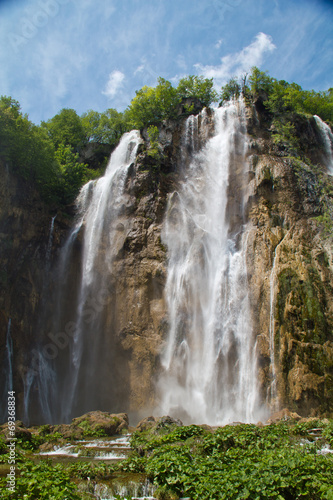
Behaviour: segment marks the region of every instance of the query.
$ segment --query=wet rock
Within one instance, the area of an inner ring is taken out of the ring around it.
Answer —
[[[156,419],[152,415],[141,420],[137,425],[135,429],[139,431],[144,431],[148,429],[150,429],[156,425]]]
[[[297,421],[301,420],[302,417],[296,413],[291,411],[287,408],[285,408],[275,413],[267,420],[267,424],[277,423],[278,422],[284,420],[282,421],[292,420]]]
[[[75,432],[81,429],[87,434],[91,431],[93,432],[98,431],[104,431],[106,435],[111,436],[116,434],[120,434],[124,430],[128,429],[129,422],[128,419],[128,415],[125,413],[115,414],[111,414],[106,412],[98,411],[92,411],[77,418],[73,419],[70,425],[70,429]]]
[[[174,425],[178,426],[182,426],[183,424],[183,422],[179,419],[168,416],[163,416],[157,420],[156,426],[156,430],[157,430],[170,426]]]

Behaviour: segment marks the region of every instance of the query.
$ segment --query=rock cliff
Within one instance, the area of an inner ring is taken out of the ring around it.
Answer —
[[[294,117],[297,137],[300,142],[304,161],[288,156],[288,151],[275,147],[265,117],[251,114],[249,130],[251,138],[251,174],[249,206],[249,216],[252,226],[248,249],[248,265],[253,314],[260,353],[260,377],[264,396],[271,388],[267,382],[274,362],[276,374],[275,404],[277,408],[287,407],[303,415],[332,413],[333,338],[332,249],[331,217],[332,213],[332,177],[325,172],[322,143],[314,118]],[[273,337],[274,361],[270,354],[270,333]]]
[[[284,407],[305,416],[331,414],[333,410],[333,260],[331,232],[333,181],[326,173],[321,139],[314,118],[294,116],[295,129],[303,155],[302,160],[291,156],[286,148],[273,144],[269,118],[256,107],[248,107],[249,162],[247,218],[251,226],[246,250],[252,317],[259,358],[259,375],[262,401],[270,401],[272,411]],[[180,117],[178,121],[163,123],[159,129],[159,146],[154,152],[146,130],[141,131],[144,141],[139,148],[136,160],[129,168],[126,180],[126,207],[118,218],[113,265],[108,280],[108,304],[103,313],[104,335],[101,350],[111,359],[108,367],[101,370],[100,385],[107,396],[101,407],[88,410],[126,411],[136,419],[157,407],[155,380],[160,370],[159,358],[166,336],[168,322],[164,292],[166,277],[167,250],[160,239],[168,195],[177,189],[180,164],[180,147],[185,121]],[[13,342],[14,383],[16,392],[19,418],[26,417],[27,398],[34,404],[41,400],[41,386],[32,381],[27,390],[27,372],[35,345],[51,343],[44,333],[51,327],[49,319],[41,320],[42,315],[50,317],[55,308],[57,265],[62,247],[75,219],[72,215],[58,214],[54,222],[54,230],[50,239],[51,221],[55,214],[41,202],[37,194],[24,182],[9,173],[1,162],[1,197],[0,220],[1,236],[0,359],[4,368],[2,376],[5,382],[8,369],[6,339],[10,317]],[[72,258],[70,276],[73,283],[79,280],[82,238],[79,233]],[[57,351],[63,369],[69,356],[70,343]],[[229,204],[237,201],[237,186],[230,182]],[[30,419],[42,422],[38,410],[30,410]],[[74,305],[69,300],[66,324]],[[208,110],[208,135],[213,129]]]

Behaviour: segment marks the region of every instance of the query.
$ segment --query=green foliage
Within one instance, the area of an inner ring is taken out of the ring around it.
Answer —
[[[67,109],[63,109],[51,119],[46,122],[41,123],[42,127],[44,127],[56,148],[62,145],[69,145],[75,152],[79,151],[82,146],[86,141],[86,136],[82,122],[74,109]]]
[[[320,419],[296,423],[290,420],[261,427],[252,424],[228,425],[214,430],[197,426],[157,425],[149,430],[133,433],[131,440],[132,454],[128,459],[112,464],[101,462],[79,462],[54,465],[51,461],[42,461],[35,464],[23,457],[17,449],[18,457],[15,495],[6,490],[6,478],[0,480],[3,499],[66,499],[71,500],[87,498],[87,493],[79,493],[76,483],[88,486],[87,479],[96,482],[104,481],[131,480],[135,475],[141,482],[147,476],[156,486],[155,497],[161,500],[175,500],[181,497],[188,497],[194,500],[218,500],[269,499],[286,500],[300,498],[307,500],[332,500],[333,468],[333,456],[317,454],[321,449],[333,443],[333,420]],[[46,428],[40,430],[40,435],[50,431]],[[317,432],[315,438],[313,432],[314,427]]]
[[[241,87],[236,78],[231,78],[226,85],[222,87],[221,92],[220,98],[221,100],[220,104],[231,99],[236,99],[240,96],[241,92]]]
[[[284,145],[290,152],[296,156],[298,151],[299,143],[298,145],[298,140],[295,134],[295,126],[291,123],[287,121],[275,119],[272,123],[273,140],[275,144]]]
[[[72,202],[76,196],[80,188],[83,184],[86,178],[86,165],[79,162],[78,153],[74,153],[69,145],[60,144],[55,153],[55,157],[60,166],[61,176],[59,188],[62,199],[65,204]]]
[[[22,437],[17,438],[16,445],[22,449],[23,450],[34,451],[38,449],[43,440],[40,436],[33,434],[32,434],[30,438]]]
[[[114,109],[109,109],[103,113],[91,110],[81,116],[81,120],[83,128],[87,141],[91,141],[104,144],[116,145],[123,133],[129,130],[123,113],[118,112]]]
[[[9,97],[0,97],[0,156],[9,166],[11,170],[18,174],[23,178],[35,184],[38,188],[46,201],[56,201],[56,196],[54,188],[57,186],[60,173],[59,166],[55,158],[55,152],[54,147],[45,130],[41,129],[30,122],[27,117],[22,115],[18,102]]]
[[[68,471],[71,477],[86,479],[89,477],[91,479],[106,478],[110,476],[117,468],[117,464],[106,464],[105,462],[101,462],[76,462],[72,464],[68,467]]]
[[[195,98],[199,100],[203,106],[208,106],[217,99],[217,95],[213,87],[213,79],[206,79],[201,76],[196,76],[190,75],[189,77],[183,78],[179,81],[177,88],[174,88],[170,82],[162,78],[158,78],[158,84],[155,88],[144,86],[141,90],[137,91],[135,96],[125,113],[125,120],[129,126],[140,129],[146,126],[159,124],[165,119],[173,119],[177,117],[178,107],[183,99],[191,98]],[[186,112],[191,112],[190,107]]]
[[[86,437],[104,437],[107,435],[104,430],[104,429],[99,426],[93,427],[91,425],[87,420],[82,420],[84,421],[80,422],[79,426],[83,431],[83,435]]]
[[[308,91],[301,88],[301,86],[295,83],[289,83],[283,80],[277,80],[269,76],[266,71],[260,71],[257,67],[253,67],[250,75],[248,79],[249,89],[245,84],[245,80],[242,87],[234,77],[226,85],[222,87],[221,98],[221,102],[237,97],[242,93],[249,94],[254,100],[260,97],[266,109],[276,118],[289,112],[304,113],[313,115],[316,114],[324,120],[333,123],[333,87],[326,91],[317,92],[313,90]]]
[[[51,434],[47,433],[40,437],[42,437],[42,441],[45,442],[54,443],[62,439],[64,439],[63,438],[62,434],[58,432],[55,432]]]
[[[268,76],[267,72],[260,71],[257,67],[253,67],[250,75],[248,80],[250,87],[251,92],[253,96],[257,96],[262,93],[269,94],[271,87],[272,82],[272,78]]]
[[[185,496],[194,500],[223,499],[229,500],[238,499],[280,499],[302,498],[311,500],[332,498],[333,461],[331,456],[321,456],[317,454],[317,448],[314,443],[303,447],[300,442],[301,436],[306,436],[310,440],[309,425],[305,428],[285,422],[260,428],[254,425],[226,426],[210,432],[196,426],[181,427],[161,436],[154,430],[133,434],[132,446],[137,447],[144,453],[145,462],[140,458],[140,463],[145,465],[145,471],[149,478],[158,486],[162,498],[175,498]],[[311,423],[321,426],[327,440],[332,438],[332,422],[323,421]],[[128,468],[133,458],[127,461]]]
[[[179,83],[176,89],[177,94],[179,103],[183,98],[195,98],[199,100],[203,106],[207,107],[217,100],[217,94],[214,88],[213,78],[209,79],[202,76],[195,76],[191,75],[180,79]]]
[[[71,480],[69,473],[60,465],[53,466],[51,462],[43,461],[35,464],[29,460],[19,465],[19,473],[16,477],[14,494],[6,487],[7,483],[6,478],[1,478],[0,483],[2,494],[1,498],[6,499],[39,500],[78,500],[82,497],[78,495],[75,484]]]
[[[150,147],[147,154],[159,162],[161,157],[154,127],[166,119],[176,119],[179,113],[188,114],[199,109],[196,100],[203,106],[209,106],[218,99],[213,86],[213,79],[191,75],[180,80],[176,88],[168,81],[159,77],[157,87],[144,87],[138,90],[124,114],[110,108],[103,113],[91,110],[79,117],[74,109],[63,109],[54,117],[38,126],[30,122],[27,116],[22,115],[19,103],[10,97],[1,96],[0,101],[0,158],[13,171],[37,187],[45,201],[52,204],[65,205],[73,201],[83,183],[102,175],[104,156],[103,152],[96,168],[92,169],[80,162],[77,153],[83,153],[85,147],[91,142],[115,146],[123,133],[133,128],[149,127]],[[247,74],[240,81],[233,77],[222,89],[220,97],[221,103],[242,94],[247,100],[251,98],[260,100],[267,111],[267,115],[272,122],[272,132],[274,142],[287,150],[294,156],[300,156],[293,120],[295,113],[316,114],[326,121],[333,123],[333,88],[323,92],[305,91],[297,84],[271,78],[268,74],[254,67],[246,84]],[[321,223],[327,226],[328,218],[323,216]]]
[[[137,128],[139,129],[145,126],[157,124],[167,118],[175,117],[175,108],[178,101],[176,90],[172,87],[171,83],[162,78],[158,78],[158,84],[155,88],[145,86],[137,92],[136,90],[136,95],[132,100],[130,105],[125,115],[131,127]]]
[[[148,127],[147,131],[150,145],[149,146],[148,155],[158,161],[161,159],[161,153],[158,141],[159,134],[159,130],[158,127],[152,125]]]
[[[4,454],[8,452],[8,448],[6,444],[3,436],[0,436],[0,455]]]

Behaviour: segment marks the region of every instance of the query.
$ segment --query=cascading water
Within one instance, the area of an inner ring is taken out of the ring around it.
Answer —
[[[92,372],[101,359],[99,355],[103,350],[103,338],[94,338],[95,333],[100,330],[102,303],[108,293],[105,278],[105,272],[110,272],[116,249],[117,218],[121,211],[126,205],[126,197],[124,193],[124,189],[128,168],[135,160],[138,146],[142,141],[139,131],[133,130],[123,136],[117,148],[112,155],[104,177],[100,178],[94,186],[89,202],[84,214],[85,228],[84,234],[81,282],[78,298],[76,327],[72,346],[71,365],[66,404],[62,414],[67,419],[76,407],[81,407],[83,411],[94,399],[89,391],[96,391],[90,380]],[[94,318],[87,320],[91,306],[91,298],[100,297],[99,306],[97,302]],[[82,403],[82,394],[77,387],[83,383],[85,385],[86,401]],[[87,185],[82,189],[81,197],[86,198],[86,191],[90,189],[92,185]],[[78,392],[80,395],[78,402],[77,398]]]
[[[83,187],[77,199],[77,221],[62,249],[57,268],[57,290],[52,314],[47,327],[52,330],[47,335],[51,341],[46,345],[41,344],[35,352],[34,364],[38,366],[37,374],[30,370],[25,389],[25,413],[29,414],[31,399],[29,395],[32,389],[39,395],[38,403],[43,420],[50,422],[65,422],[77,415],[93,409],[109,410],[113,406],[114,392],[119,389],[112,386],[114,375],[112,371],[112,327],[106,319],[110,290],[109,280],[112,268],[112,263],[117,251],[117,234],[120,217],[125,217],[127,196],[124,190],[129,166],[135,161],[137,149],[142,140],[138,131],[134,130],[124,135],[111,157],[104,176],[96,181],[91,181]]]
[[[328,171],[330,175],[333,175],[333,135],[331,130],[329,126],[318,116],[314,115],[317,125],[320,131],[324,146]]]
[[[3,387],[3,395],[1,400],[7,403],[8,397],[8,392],[14,390],[13,385],[13,342],[11,334],[11,318],[9,318],[7,326],[6,336],[5,353],[3,366],[1,371],[3,376],[2,380],[4,380]],[[1,405],[0,412],[0,418],[2,422],[8,419],[7,404],[5,405]]]
[[[273,263],[270,278],[270,312],[269,335],[270,363],[271,377],[271,383],[268,390],[267,397],[267,403],[271,406],[271,410],[273,411],[278,409],[277,390],[275,355],[275,292],[276,272],[275,267],[277,256],[277,248],[275,248]]]
[[[56,214],[51,220],[50,231],[48,243],[46,253],[46,262],[48,266],[49,266],[51,255],[52,245],[53,241],[54,225],[56,217]]]
[[[214,111],[215,133],[200,150],[200,124],[206,120],[204,116],[188,119],[183,147],[183,157],[188,159],[183,167],[181,186],[169,198],[163,233],[163,241],[168,249],[168,263],[166,292],[169,320],[169,331],[162,359],[163,371],[158,382],[160,394],[160,403],[157,411],[182,418],[186,422],[220,424],[236,420],[248,422],[257,420],[260,415],[256,363],[256,345],[251,325],[251,316],[247,285],[246,252],[248,229],[244,217],[246,201],[247,141],[244,103],[240,99]]]

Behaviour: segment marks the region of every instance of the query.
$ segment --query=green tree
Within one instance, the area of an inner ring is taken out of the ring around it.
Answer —
[[[61,145],[69,145],[74,151],[78,152],[85,143],[86,141],[86,134],[80,117],[79,117],[74,109],[70,109],[64,108],[56,115],[48,121],[41,124],[47,131],[55,146],[57,148]]]
[[[53,189],[58,185],[60,174],[61,176],[59,165],[55,157],[55,152],[53,144],[45,131],[28,120],[27,116],[23,116],[21,112],[19,103],[10,97],[2,96],[0,99],[0,155],[8,164],[12,171],[16,172],[25,179],[37,185],[37,186],[46,200],[51,201],[55,201]]]
[[[256,66],[251,69],[251,73],[248,80],[250,87],[251,92],[253,96],[257,96],[262,93],[269,94],[271,89],[272,83],[272,79],[267,73],[267,71],[264,72],[259,70]]]
[[[158,78],[158,84],[155,88],[145,86],[137,92],[136,90],[136,95],[132,100],[130,105],[127,110],[125,117],[131,127],[137,128],[139,129],[145,126],[157,124],[167,118],[175,117],[178,100],[177,92],[168,81],[162,78]]]
[[[82,115],[81,119],[84,131],[88,142],[92,141],[104,144],[108,144],[115,145],[119,140],[123,133],[127,131],[128,127],[124,118],[124,114],[114,109],[110,108],[102,114],[96,111],[90,110]]]
[[[179,83],[176,89],[179,101],[180,101],[184,98],[190,98],[188,97],[196,98],[200,101],[202,105],[207,107],[211,105],[212,103],[217,101],[217,93],[214,88],[213,78],[209,79],[202,76],[195,76],[191,75],[180,79]]]
[[[72,202],[78,193],[86,178],[86,165],[79,162],[78,153],[73,153],[69,145],[65,145],[61,144],[56,151],[55,156],[60,166],[61,171],[60,194],[62,201],[66,204]]]
[[[226,85],[222,87],[220,97],[220,104],[234,98],[238,98],[240,96],[241,92],[241,87],[236,78],[234,77],[228,81]]]

